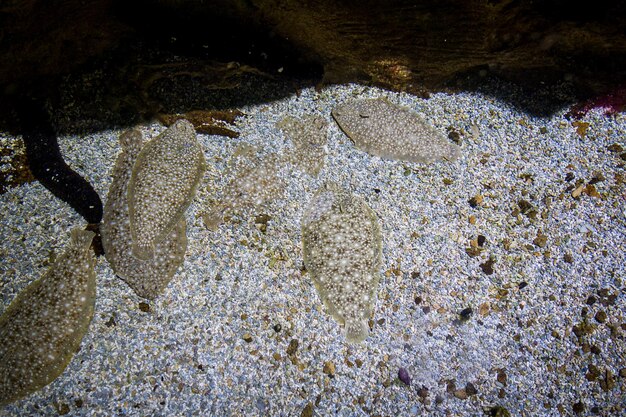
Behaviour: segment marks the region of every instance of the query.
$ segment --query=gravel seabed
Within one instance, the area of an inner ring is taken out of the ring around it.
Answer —
[[[463,416],[495,413],[500,406],[517,416],[556,415],[617,415],[626,412],[626,207],[625,162],[607,148],[616,142],[626,148],[626,115],[592,111],[580,121],[589,125],[583,136],[565,115],[566,109],[548,118],[534,117],[482,93],[433,94],[429,100],[358,85],[341,85],[317,91],[310,89],[276,102],[241,108],[245,116],[238,120],[239,139],[199,134],[209,166],[203,184],[187,215],[189,246],[185,262],[163,295],[146,307],[100,256],[97,265],[98,288],[95,315],[79,351],[60,378],[26,399],[1,409],[0,415],[216,415]],[[362,196],[377,214],[383,230],[383,270],[370,337],[361,345],[346,345],[338,324],[326,313],[302,264],[300,218],[317,187],[330,179]],[[329,120],[328,155],[318,179],[284,166],[285,196],[259,210],[241,212],[212,232],[204,228],[201,217],[233,175],[231,155],[240,144],[251,144],[265,153],[284,153],[293,145],[274,124],[283,117],[317,114]],[[68,245],[70,229],[85,222],[70,208],[37,183],[27,183],[0,195],[0,313],[22,289],[45,272],[52,257]],[[456,162],[422,165],[381,159],[357,150],[331,119],[331,107],[349,98],[383,97],[417,111],[444,133],[451,127],[461,137],[462,157]],[[112,167],[119,150],[119,130],[58,138],[67,162],[92,183],[103,199],[107,195]],[[603,179],[578,197],[571,196],[579,180],[587,184],[600,173]],[[147,137],[153,137],[165,128],[155,122],[139,126]],[[255,223],[256,214],[272,216],[264,233]],[[471,257],[466,251],[479,234],[486,239]],[[529,201],[536,215],[520,213],[518,201]],[[399,368],[405,368],[411,379],[409,387],[398,379]],[[4,135],[3,144],[14,145],[21,139]],[[492,258],[492,275],[480,267]],[[479,195],[484,199],[473,208],[469,200]]]

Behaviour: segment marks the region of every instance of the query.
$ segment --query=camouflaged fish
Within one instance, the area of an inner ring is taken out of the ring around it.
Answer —
[[[390,159],[414,162],[431,162],[439,160],[456,160],[460,155],[460,147],[453,143],[416,113],[410,110],[391,103],[384,98],[368,99],[354,100],[338,106],[332,110],[332,114],[341,129],[355,144],[357,148],[374,155]]]
[[[348,342],[362,342],[369,334],[368,321],[374,310],[382,260],[382,243],[381,232],[376,215],[368,206],[362,198],[352,195],[335,184],[331,183],[320,188],[315,195],[305,211],[302,221],[302,232],[304,263],[312,278],[320,297],[332,316],[345,327],[345,335]]]
[[[28,286],[17,296],[0,317],[0,406],[16,401],[38,390],[56,379],[64,370],[79,347],[93,317],[96,291],[95,270],[95,260],[90,249],[91,242],[95,233],[74,228],[71,234],[71,244],[42,277]]]
[[[164,239],[175,227],[194,198],[199,183],[203,176],[206,165],[205,158],[192,124],[185,120],[179,120],[158,136],[145,145],[140,152],[134,165],[128,189],[128,201],[131,233],[133,241],[133,254],[140,259],[150,259],[154,254],[155,246]]]
[[[229,215],[243,209],[258,208],[272,200],[278,199],[284,192],[285,184],[277,175],[279,168],[278,157],[274,153],[264,157],[259,156],[247,157],[247,165],[239,170],[236,175],[229,183],[225,190],[219,203],[203,216],[205,226],[211,230],[215,230],[222,222],[225,215]],[[253,153],[255,149],[246,147],[236,152]]]
[[[328,123],[321,116],[304,116],[301,120],[288,115],[275,125],[284,132],[293,142],[295,147],[289,154],[287,158],[289,162],[310,175],[316,178],[323,166],[326,153],[325,148],[327,141],[327,131]]]
[[[135,129],[121,134],[119,139],[122,146],[122,152],[118,157],[112,174],[113,178],[109,191],[104,211],[103,223],[101,227],[102,243],[106,257],[115,273],[125,281],[134,291],[138,295],[144,298],[153,299],[162,293],[183,261],[187,246],[186,227],[186,222],[184,215],[163,241],[156,244],[154,248],[154,256],[147,260],[143,260],[134,256],[132,252],[132,240],[128,207],[127,192],[133,166],[140,152],[143,142],[141,133]]]

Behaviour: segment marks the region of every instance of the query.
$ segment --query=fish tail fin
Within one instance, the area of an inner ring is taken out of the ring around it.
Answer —
[[[71,230],[71,243],[75,246],[79,248],[88,248],[91,244],[92,241],[95,236],[94,232],[86,230],[83,230],[79,228],[76,228]]]
[[[350,343],[359,343],[365,340],[369,334],[369,327],[366,320],[356,319],[351,319],[345,321],[345,334],[346,340]]]

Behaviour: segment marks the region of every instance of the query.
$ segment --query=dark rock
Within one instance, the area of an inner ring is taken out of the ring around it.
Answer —
[[[470,207],[475,208],[482,204],[483,200],[483,196],[479,194],[469,199],[468,202],[470,206]]]
[[[604,323],[607,319],[607,314],[603,310],[599,310],[595,315],[595,320],[600,323]]]
[[[491,407],[487,412],[490,417],[511,417],[511,415],[509,411],[505,408],[501,406],[494,406],[496,407]]]
[[[467,395],[472,396],[477,394],[478,392],[474,385],[470,382],[468,382],[465,387],[465,392],[466,390]]]
[[[459,314],[461,318],[462,321],[466,321],[469,320],[473,313],[473,311],[471,307],[467,307],[459,312]]]
[[[411,384],[411,378],[408,372],[405,368],[401,367],[398,371],[398,376],[399,380],[403,382],[405,385],[410,386]]]
[[[494,272],[493,265],[495,264],[495,260],[494,259],[490,259],[479,265],[482,271],[487,275],[492,275]]]
[[[585,409],[585,405],[580,401],[574,404],[573,404],[572,408],[574,412],[574,413],[579,414],[583,413]]]
[[[150,311],[150,306],[149,304],[144,302],[140,302],[138,306],[140,311],[146,313]]]

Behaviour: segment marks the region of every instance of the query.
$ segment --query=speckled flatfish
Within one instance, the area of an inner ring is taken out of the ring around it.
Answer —
[[[327,140],[327,132],[328,122],[319,116],[309,115],[299,119],[288,115],[275,125],[284,132],[293,142],[295,146],[287,156],[288,161],[311,176],[316,177],[323,166],[326,154],[325,147]]]
[[[32,283],[19,293],[0,318],[0,407],[29,395],[53,381],[62,373],[79,347],[93,317],[96,291],[95,272],[94,273],[95,260],[90,249],[91,242],[95,233],[74,228],[71,234],[71,242],[66,250],[42,277]]]
[[[134,291],[138,295],[144,298],[153,299],[162,293],[183,261],[187,246],[186,227],[186,220],[183,216],[165,238],[154,246],[154,256],[146,260],[135,257],[132,252],[132,240],[128,207],[127,192],[133,166],[142,147],[142,134],[137,130],[131,130],[120,134],[120,142],[122,146],[122,152],[118,157],[112,173],[113,178],[108,195],[104,210],[103,223],[101,227],[102,242],[106,257],[115,273],[125,281]]]
[[[258,156],[247,157],[247,166],[241,168],[227,186],[219,202],[203,216],[205,226],[211,230],[215,230],[222,222],[225,215],[229,215],[243,209],[258,208],[272,200],[278,199],[283,194],[285,186],[284,182],[278,175],[279,167],[279,160],[276,154],[271,154],[264,157]],[[245,149],[241,150],[246,153],[252,153],[253,149]]]
[[[203,176],[206,165],[205,158],[192,124],[185,120],[179,120],[158,136],[146,144],[140,152],[134,165],[128,189],[128,200],[131,232],[133,240],[133,254],[140,259],[149,259],[154,255],[155,245],[162,241],[176,225],[194,198],[199,183]]]
[[[302,221],[302,232],[304,263],[311,276],[321,299],[331,314],[337,321],[345,326],[345,335],[348,342],[361,342],[369,335],[368,320],[374,310],[382,260],[382,240],[380,227],[376,215],[361,197],[355,196],[344,190],[334,183],[330,183],[319,189],[305,210]]]
[[[460,147],[450,141],[440,132],[428,123],[418,114],[408,109],[396,105],[383,98],[367,99],[353,100],[335,107],[332,111],[332,115],[342,130],[355,144],[357,148],[374,155],[390,159],[414,162],[431,162],[439,160],[456,160],[460,155]]]

